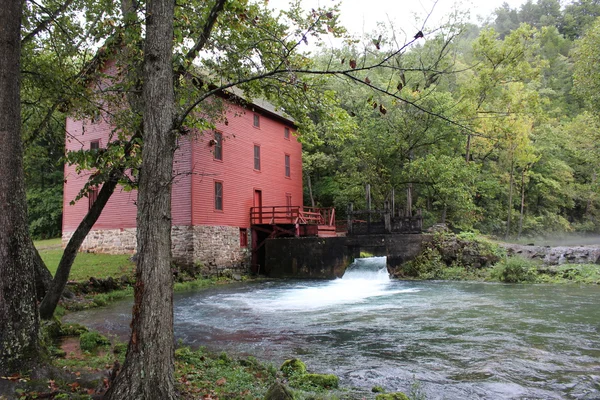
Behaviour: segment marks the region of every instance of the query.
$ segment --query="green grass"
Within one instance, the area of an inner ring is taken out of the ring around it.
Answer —
[[[116,255],[79,252],[71,269],[70,280],[81,281],[87,280],[91,277],[100,278],[107,278],[109,277],[118,278],[124,275],[134,275],[135,264],[129,260],[130,255]],[[63,253],[60,237],[57,239],[43,240],[34,242],[35,245],[51,273],[55,273]]]

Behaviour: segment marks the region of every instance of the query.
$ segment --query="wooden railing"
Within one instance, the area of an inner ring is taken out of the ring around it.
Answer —
[[[272,206],[270,207],[252,207],[250,210],[250,218],[251,224],[291,224],[314,225],[324,225],[335,226],[335,209],[331,208],[321,208],[290,206]]]

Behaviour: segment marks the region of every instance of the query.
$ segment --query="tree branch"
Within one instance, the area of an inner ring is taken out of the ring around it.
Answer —
[[[21,43],[22,46],[32,40],[38,33],[47,28],[50,23],[52,22],[72,4],[74,0],[66,0],[61,6],[52,13],[49,13],[49,17],[43,20],[30,32],[22,38]],[[43,9],[45,7],[40,7]]]

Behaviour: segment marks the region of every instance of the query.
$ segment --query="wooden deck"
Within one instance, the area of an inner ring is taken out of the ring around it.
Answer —
[[[328,237],[335,236],[335,209],[331,208],[319,208],[292,206],[272,206],[270,207],[252,207],[250,213],[251,227],[255,229],[286,232],[290,236],[300,237],[309,236]]]
[[[250,219],[252,234],[252,271],[259,274],[265,262],[264,245],[267,239],[282,237],[336,237],[335,208],[317,208],[293,206],[272,206],[270,207],[251,207],[250,212]]]

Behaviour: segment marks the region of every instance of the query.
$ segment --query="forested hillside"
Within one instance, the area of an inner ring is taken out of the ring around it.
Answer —
[[[426,36],[426,40],[396,58],[399,65],[431,65],[426,71],[391,73],[385,68],[367,71],[363,78],[367,84],[352,83],[335,77],[328,80],[329,88],[339,100],[339,107],[351,117],[341,132],[330,133],[326,121],[315,114],[316,123],[323,122],[322,134],[315,139],[307,138],[305,145],[305,203],[335,207],[342,216],[348,202],[354,202],[356,208],[365,208],[364,186],[371,183],[374,206],[381,208],[394,188],[396,205],[406,209],[409,204],[424,211],[426,225],[444,221],[456,229],[477,229],[485,233],[509,237],[577,231],[597,233],[600,229],[600,188],[597,177],[600,164],[600,2],[584,0],[561,6],[559,0],[538,0],[512,10],[507,4],[497,9],[488,26],[455,25]],[[323,65],[351,60],[359,65],[377,56],[378,52],[396,39],[392,31],[374,32],[369,47],[347,45],[335,55],[322,54],[315,60]],[[407,101],[401,101],[372,89],[371,85],[387,88]]]
[[[600,142],[600,0],[583,0],[561,5],[558,0],[538,0],[513,9],[506,5],[496,10],[487,26],[453,23],[432,32],[424,31],[425,37],[387,60],[385,66],[360,70],[362,65],[377,65],[384,51],[399,40],[394,30],[382,28],[363,44],[348,42],[344,47],[312,56],[312,67],[325,71],[351,67],[357,71],[352,81],[339,74],[320,74],[306,93],[320,97],[306,121],[292,105],[282,103],[304,128],[304,169],[305,205],[335,206],[340,219],[350,201],[358,208],[364,206],[364,186],[371,183],[374,207],[381,207],[394,188],[396,207],[423,209],[426,225],[444,221],[457,229],[477,229],[485,233],[511,237],[573,231],[600,232],[600,187],[598,181]],[[31,47],[28,37],[24,37],[22,69],[23,136],[25,147],[25,167],[30,226],[33,237],[52,237],[60,234],[64,152],[64,110],[74,107],[65,101],[64,76],[79,76],[75,63],[55,64],[44,55],[49,51]],[[75,42],[70,47],[57,43],[51,50],[66,59],[77,51]],[[96,23],[90,33],[99,37],[112,26],[108,23]],[[61,91],[53,88],[53,82],[61,82]]]

